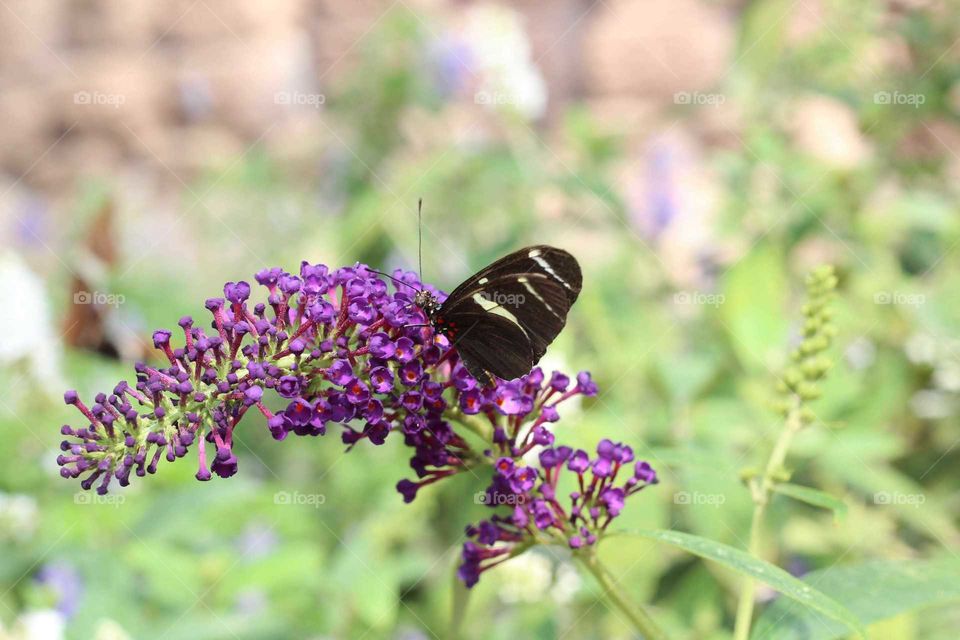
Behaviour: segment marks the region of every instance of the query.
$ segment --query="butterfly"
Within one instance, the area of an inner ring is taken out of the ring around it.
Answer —
[[[530,372],[565,325],[567,313],[579,295],[582,284],[582,274],[577,260],[565,250],[545,245],[537,245],[524,248],[497,260],[473,275],[453,290],[442,303],[428,290],[421,290],[416,293],[413,303],[421,309],[436,333],[445,336],[452,344],[468,372],[482,384],[494,384],[493,376],[507,380],[515,379]]]

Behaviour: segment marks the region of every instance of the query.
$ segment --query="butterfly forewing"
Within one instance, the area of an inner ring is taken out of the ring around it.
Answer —
[[[496,261],[472,276],[454,290],[430,319],[434,327],[450,339],[468,370],[478,380],[489,382],[489,373],[505,379],[512,379],[528,373],[544,354],[548,346],[565,325],[567,313],[581,290],[582,278],[578,263],[569,253],[545,244],[522,249]]]
[[[549,277],[565,288],[571,306],[576,299],[582,287],[582,277],[579,265],[574,257],[564,250],[546,245],[536,245],[519,250],[495,261],[466,280],[449,295],[448,299],[456,298],[466,290],[472,290],[504,275],[518,275],[526,273],[541,273]]]

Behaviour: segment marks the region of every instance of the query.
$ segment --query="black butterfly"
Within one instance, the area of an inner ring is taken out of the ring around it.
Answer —
[[[581,291],[582,275],[577,260],[564,250],[545,245],[538,245],[519,250],[492,263],[469,278],[455,289],[442,304],[427,290],[417,291],[414,302],[425,314],[434,330],[450,340],[469,373],[483,384],[493,384],[493,376],[508,380],[527,374],[537,364],[549,345],[565,325],[567,313]]]

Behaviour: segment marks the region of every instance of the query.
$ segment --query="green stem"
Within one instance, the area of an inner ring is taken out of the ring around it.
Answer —
[[[748,550],[751,555],[759,557],[762,546],[762,537],[763,520],[770,495],[784,467],[787,453],[794,436],[802,427],[802,421],[800,416],[801,402],[799,397],[793,396],[785,425],[776,442],[761,477],[750,480],[750,488],[754,504],[754,508],[751,523]],[[756,584],[754,579],[747,577],[742,583],[736,615],[734,631],[734,640],[748,640],[753,616]]]
[[[575,554],[575,556],[582,566],[591,573],[603,589],[607,599],[629,619],[635,630],[640,633],[645,640],[666,640],[667,636],[657,625],[641,605],[628,602],[610,572],[599,562],[594,553],[587,555]]]
[[[461,629],[463,621],[466,615],[470,594],[470,590],[466,588],[454,569],[451,598],[451,611],[447,635],[452,640],[458,640],[461,636]]]

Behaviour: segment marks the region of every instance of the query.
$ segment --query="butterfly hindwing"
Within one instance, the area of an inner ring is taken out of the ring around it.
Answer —
[[[485,372],[509,380],[528,373],[534,365],[533,353],[526,333],[515,323],[502,316],[490,313],[477,306],[475,311],[464,310],[451,316],[449,322],[455,322],[458,332],[452,336],[454,346],[471,375],[479,381],[486,382],[489,377]]]

